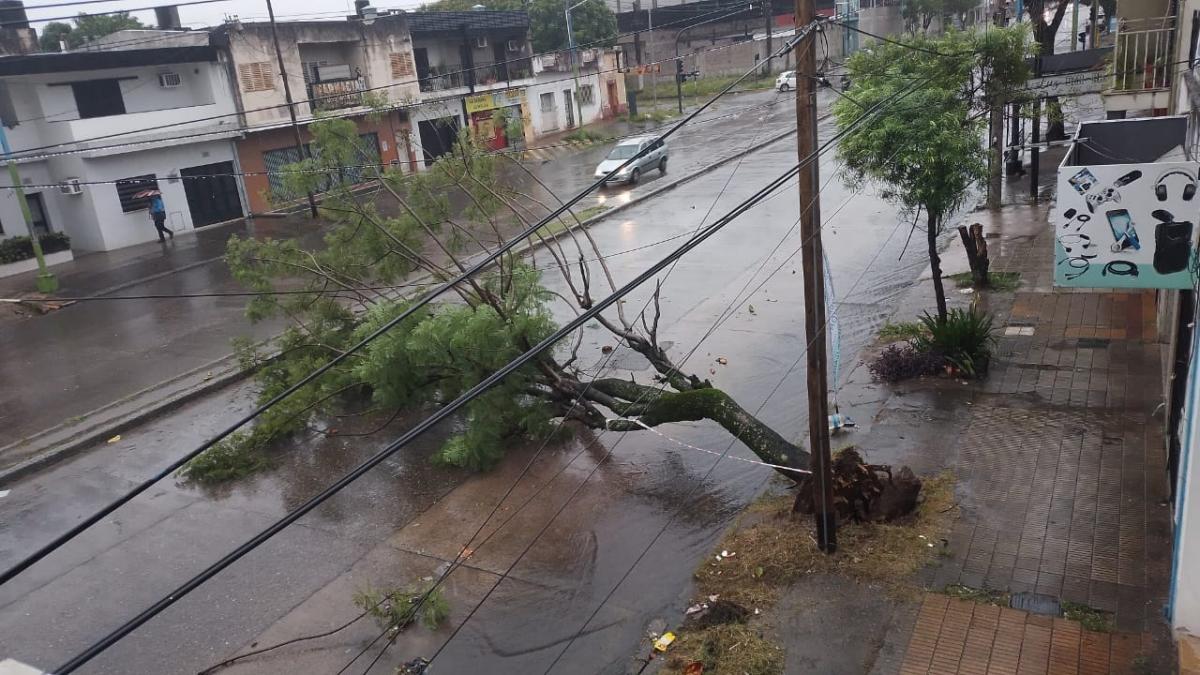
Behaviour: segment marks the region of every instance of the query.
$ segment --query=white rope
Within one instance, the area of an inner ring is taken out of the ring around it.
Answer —
[[[790,472],[807,475],[812,475],[811,471],[739,457],[695,446],[666,435],[636,419],[624,418],[606,419],[606,428],[610,430],[612,422],[627,422],[635,424],[657,435],[682,447],[717,456],[724,456],[728,459]]]

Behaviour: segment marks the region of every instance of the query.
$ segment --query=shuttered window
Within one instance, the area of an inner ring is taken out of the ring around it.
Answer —
[[[116,180],[116,188],[122,211],[126,213],[148,208],[149,199],[145,197],[135,198],[138,193],[158,188],[155,173]]]
[[[413,61],[410,54],[405,52],[393,52],[390,56],[391,71],[393,79],[399,79],[412,77],[415,73]]]
[[[375,176],[374,170],[365,165],[379,164],[381,155],[378,135],[374,133],[359,134],[359,146],[355,155],[354,166],[342,168],[335,174],[330,174],[319,190],[323,192],[340,183],[354,185]],[[272,198],[282,201],[296,200],[305,195],[291,193],[286,189],[284,169],[289,165],[301,161],[311,149],[309,145],[305,144],[303,151],[293,146],[263,152]]]
[[[239,76],[243,92],[267,91],[275,89],[274,73],[270,61],[256,62],[239,64]]]

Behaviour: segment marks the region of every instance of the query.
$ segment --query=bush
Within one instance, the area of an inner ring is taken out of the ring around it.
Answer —
[[[986,374],[995,342],[992,315],[978,310],[974,305],[965,310],[957,308],[950,310],[945,322],[926,313],[919,319],[928,334],[918,336],[911,341],[917,351],[940,354],[960,375],[974,377]]]
[[[889,346],[868,365],[869,370],[874,377],[884,382],[893,383],[906,379],[936,374],[944,368],[945,360],[941,355],[933,352],[919,350],[908,344],[900,345],[893,344]]]
[[[236,432],[186,463],[178,472],[184,479],[198,483],[211,485],[221,483],[255,473],[270,465],[270,461],[262,452],[263,440],[252,431],[246,432]]]
[[[30,259],[35,257],[31,238],[27,236],[18,236],[0,240],[0,264],[12,263]],[[44,254],[49,254],[70,249],[70,238],[63,232],[52,232],[40,236],[39,240]]]

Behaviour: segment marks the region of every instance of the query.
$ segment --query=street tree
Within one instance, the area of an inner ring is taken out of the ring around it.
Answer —
[[[1054,55],[1055,51],[1055,39],[1068,7],[1071,3],[1064,1],[1057,2],[1054,8],[1048,11],[1046,0],[1028,0],[1025,6],[1033,31],[1033,41],[1038,47],[1038,54],[1042,56]],[[1047,121],[1046,140],[1051,141],[1066,139],[1065,124],[1059,97],[1047,97]]]
[[[243,348],[244,364],[257,366],[263,400],[274,395],[410,307],[409,301],[380,288],[423,273],[436,282],[451,278],[468,266],[464,256],[473,251],[491,251],[498,241],[533,224],[553,204],[506,181],[505,174],[524,170],[513,158],[483,152],[467,133],[427,171],[406,175],[391,169],[372,178],[374,197],[367,198],[343,185],[327,185],[337,166],[362,165],[364,152],[352,122],[330,119],[314,123],[314,156],[283,170],[290,195],[328,188],[321,209],[330,222],[323,248],[307,250],[294,241],[231,239],[226,257],[237,280],[254,291],[269,292],[287,288],[301,293],[256,296],[247,309],[252,320],[285,315],[293,323],[277,344],[281,355],[268,361]],[[194,478],[229,464],[260,469],[267,446],[306,426],[316,412],[333,412],[352,404],[384,411],[422,409],[454,398],[557,330],[556,316],[573,316],[618,286],[594,237],[573,220],[547,224],[532,237],[541,246],[528,256],[501,254],[490,271],[453,287],[453,297],[427,305],[258,420],[256,427],[201,456],[186,472]],[[672,423],[708,420],[722,427],[765,462],[790,468],[808,468],[809,452],[768,425],[705,377],[689,371],[660,337],[660,286],[649,290],[640,311],[620,303],[596,319],[607,339],[582,331],[546,352],[467,405],[437,456],[439,461],[474,469],[493,467],[514,444],[542,438],[561,420],[564,428],[638,432]],[[921,482],[904,470],[893,480],[860,464],[844,486],[855,493],[848,505],[878,498],[886,517],[912,509]],[[639,369],[600,373],[591,366],[616,344],[641,356],[645,364]],[[558,276],[557,291],[543,282],[542,273]],[[781,468],[780,473],[793,481],[797,474]]]
[[[422,9],[433,11],[467,11],[480,4],[490,10],[528,10],[533,48],[537,53],[568,48],[564,3],[559,0],[533,0],[527,3],[522,0],[440,0],[422,6]],[[603,0],[590,0],[577,6],[571,10],[573,34],[577,45],[606,46],[617,34],[616,16]]]
[[[76,48],[91,40],[106,36],[121,30],[143,28],[145,27],[140,20],[126,12],[118,12],[103,14],[89,14],[81,12],[74,20],[74,25],[58,22],[49,23],[44,29],[39,43],[43,51],[60,51],[59,42],[65,40],[69,48]]]
[[[972,184],[986,176],[986,152],[981,142],[982,122],[971,109],[972,75],[975,71],[974,54],[966,47],[972,40],[961,34],[951,34],[941,39],[913,38],[902,43],[878,43],[853,55],[846,64],[853,84],[847,97],[836,101],[833,110],[839,128],[848,132],[839,142],[839,155],[849,182],[860,184],[867,182],[877,185],[884,197],[902,207],[916,219],[924,213],[927,244],[939,320],[945,321],[947,310],[937,243],[946,217],[962,204]],[[877,105],[881,106],[873,123],[852,126]],[[889,99],[906,94],[900,102],[889,104]]]

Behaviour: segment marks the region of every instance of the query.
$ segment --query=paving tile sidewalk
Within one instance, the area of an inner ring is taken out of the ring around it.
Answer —
[[[910,673],[1062,673],[1173,672],[1173,646],[1162,614],[1170,574],[1171,526],[1161,418],[1153,413],[1161,401],[1162,349],[1155,326],[1155,293],[1053,288],[1049,254],[1052,236],[1044,207],[1016,206],[997,214],[973,213],[991,235],[992,270],[1020,272],[1022,286],[1013,294],[985,294],[979,301],[994,314],[1001,335],[989,378],[971,387],[966,418],[956,425],[941,460],[955,471],[962,515],[948,540],[947,555],[921,579],[932,592],[953,584],[1012,593],[1036,593],[1112,614],[1115,632],[1093,633],[1071,621],[957,600],[935,593],[928,594],[919,612],[899,629],[902,659],[883,671]]]

